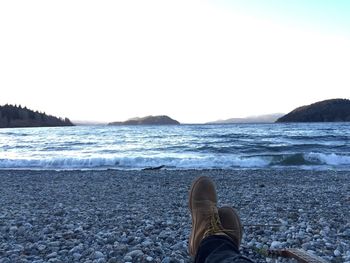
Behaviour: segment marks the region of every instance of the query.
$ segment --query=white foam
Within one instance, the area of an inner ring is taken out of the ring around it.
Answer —
[[[38,158],[4,158],[0,159],[0,169],[103,169],[107,168],[126,169],[139,169],[164,165],[168,168],[185,169],[204,169],[217,168],[221,169],[240,168],[262,168],[271,166],[278,167],[279,163],[273,163],[273,157],[262,156],[248,157],[233,155],[200,155],[171,154],[167,155],[141,156],[129,157],[131,156],[112,156],[108,155],[104,156],[83,157],[69,156]],[[303,154],[306,161],[310,161],[314,165],[305,165],[310,167],[321,166],[332,166],[343,167],[350,166],[350,156],[344,155],[317,153],[312,153]],[[301,165],[301,169],[306,168]]]
[[[305,159],[311,161],[318,161],[322,164],[339,166],[340,165],[350,165],[350,156],[346,155],[338,155],[334,153],[329,154],[310,152],[312,153],[305,154]]]
[[[170,168],[204,169],[207,168],[230,168],[239,167],[243,168],[262,167],[266,167],[271,162],[260,157],[250,157],[244,158],[230,155],[228,156],[200,156],[186,157],[182,156],[176,157],[146,157],[142,156],[136,157],[94,157],[88,158],[68,157],[37,159],[0,159],[0,168],[5,169],[27,168],[50,169],[63,169],[106,168],[118,168],[123,169],[152,167],[157,166],[164,165]]]

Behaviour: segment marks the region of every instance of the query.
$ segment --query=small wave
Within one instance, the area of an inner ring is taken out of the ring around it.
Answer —
[[[274,156],[274,157],[271,163],[272,165],[289,166],[293,166],[310,165],[317,164],[310,161],[308,161],[305,159],[303,154],[299,153],[295,154],[290,154],[280,155]]]
[[[332,153],[328,154],[322,153],[316,153],[313,152],[309,153],[305,153],[285,154],[273,156],[272,160],[271,165],[278,166],[323,166],[350,166],[350,156],[344,155],[339,155]]]
[[[46,151],[50,152],[53,151],[55,152],[65,150],[71,150],[72,148],[73,147],[68,145],[66,146],[50,146],[44,147],[43,146],[42,151]]]
[[[2,132],[1,130],[0,134],[2,135],[11,136],[16,136],[14,137],[20,136],[22,137],[29,136],[32,134],[21,132],[14,132],[6,131],[9,129],[5,128],[5,132]]]
[[[113,166],[117,164],[115,160],[108,158],[70,158],[56,158],[34,159],[0,159],[0,168],[12,169],[21,168],[27,168],[58,169],[73,168],[71,169],[78,168],[92,168],[102,166],[100,167],[109,166]]]
[[[350,165],[350,156],[344,155],[338,155],[333,153],[329,154],[319,153],[313,153],[313,152],[305,155],[305,159],[308,160],[315,161],[315,160],[321,163],[321,164],[325,164],[335,166],[346,165]]]
[[[235,151],[237,147],[231,146],[213,146],[207,145],[209,146],[201,146],[196,148],[197,153],[198,152],[205,153],[211,153],[222,154],[231,153]],[[189,148],[189,149],[187,150],[192,151],[194,150]]]
[[[259,157],[251,157],[245,158],[233,156],[228,156],[214,157],[188,157],[184,158],[178,157],[106,157],[80,158],[57,158],[35,159],[0,159],[0,168],[5,169],[24,169],[28,168],[47,169],[80,169],[85,168],[89,169],[98,168],[138,169],[155,166],[164,165],[169,168],[190,169],[225,168],[231,168],[238,167],[242,168],[265,167],[269,165],[270,161]]]
[[[67,157],[53,158],[31,159],[0,159],[0,169],[102,169],[106,168],[125,169],[140,169],[148,167],[153,167],[163,165],[167,168],[174,169],[215,169],[248,168],[288,167],[300,168],[307,167],[350,167],[350,156],[344,155],[317,153],[295,153],[293,154],[269,155],[250,156],[222,155],[190,156],[158,156],[146,157],[142,156],[134,157],[113,157],[109,156],[89,157]]]

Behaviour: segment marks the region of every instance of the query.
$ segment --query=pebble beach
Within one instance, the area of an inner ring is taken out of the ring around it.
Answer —
[[[102,263],[125,262],[152,262],[173,263],[192,262],[186,249],[191,226],[190,214],[188,208],[188,193],[192,180],[201,175],[211,176],[217,186],[219,206],[230,205],[238,208],[244,227],[244,235],[241,249],[242,253],[258,262],[287,261],[283,259],[272,259],[266,256],[267,249],[294,248],[301,248],[330,262],[350,262],[350,173],[346,171],[314,171],[279,169],[250,169],[246,170],[181,170],[135,171],[110,170],[102,171],[58,171],[0,170],[0,263],[19,262],[51,263],[70,262]]]

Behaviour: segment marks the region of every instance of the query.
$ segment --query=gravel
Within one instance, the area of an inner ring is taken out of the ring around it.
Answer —
[[[155,262],[170,263],[191,262],[187,249],[187,242],[190,231],[191,223],[188,207],[188,193],[192,180],[198,176],[205,175],[212,177],[217,184],[219,205],[233,205],[239,210],[245,229],[241,250],[243,254],[252,258],[258,262],[271,262],[264,254],[271,248],[302,248],[331,262],[350,262],[350,173],[346,171],[312,171],[272,169],[270,170],[195,170],[127,171],[110,170],[104,171],[0,171],[0,263],[9,262],[34,262],[38,263],[79,262],[102,263],[125,262]]]

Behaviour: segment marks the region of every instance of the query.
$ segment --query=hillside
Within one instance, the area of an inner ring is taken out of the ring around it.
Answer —
[[[285,114],[278,113],[274,113],[276,114],[270,114],[255,116],[250,116],[243,118],[232,118],[224,120],[219,120],[207,123],[208,124],[222,124],[241,123],[271,123],[275,122],[278,118],[284,115]]]
[[[139,117],[130,119],[126,121],[122,122],[114,122],[107,124],[110,125],[176,125],[180,124],[179,122],[167,116],[163,115],[159,116],[148,116],[140,118]]]
[[[68,118],[63,119],[41,113],[37,111],[33,111],[25,107],[23,108],[20,106],[15,106],[6,104],[6,105],[0,107],[0,128],[28,127],[42,127],[65,126],[73,126],[73,125]]]
[[[275,122],[346,122],[350,121],[350,100],[344,99],[331,99],[296,108],[292,111],[279,119]]]

